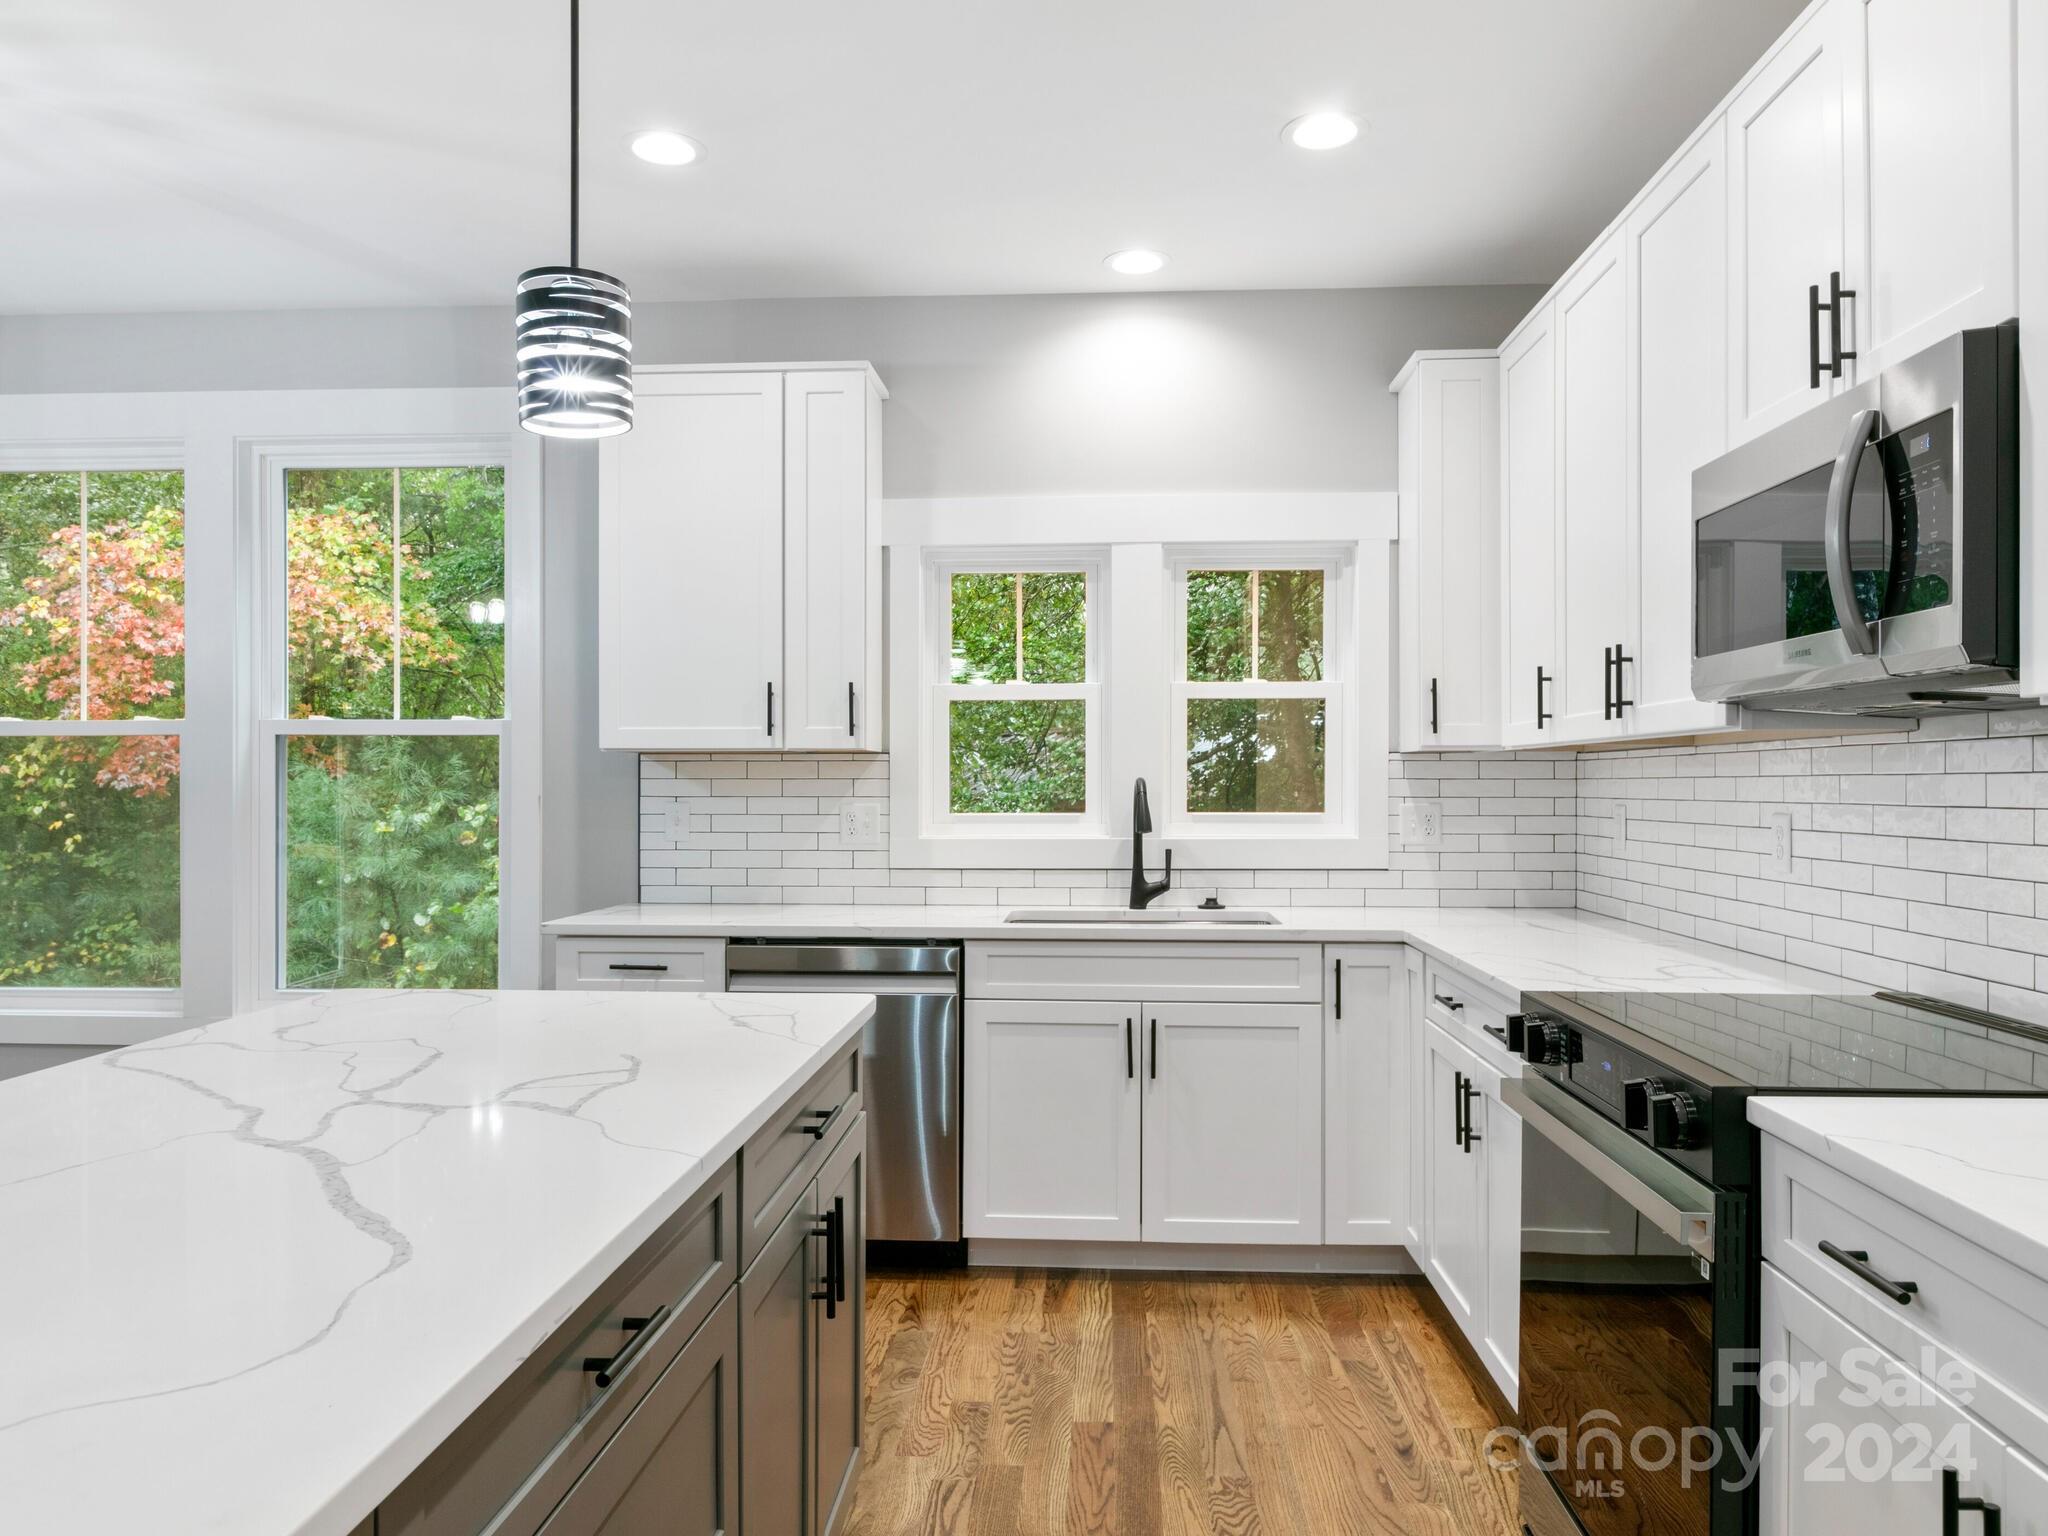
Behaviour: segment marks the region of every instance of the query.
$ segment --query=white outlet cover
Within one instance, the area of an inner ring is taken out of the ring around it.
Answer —
[[[876,849],[881,846],[878,802],[866,800],[849,800],[842,805],[840,815],[840,839],[843,847]]]
[[[1442,838],[1442,807],[1440,802],[1427,800],[1412,800],[1404,802],[1402,816],[1402,840],[1405,845],[1415,848],[1441,847]]]
[[[1792,844],[1793,840],[1792,817],[1788,810],[1770,813],[1765,824],[1771,840],[1765,856],[1766,872],[1774,877],[1790,879],[1793,875]]]
[[[668,813],[668,834],[680,846],[687,846],[690,833],[690,807],[687,801],[676,800],[670,802]]]

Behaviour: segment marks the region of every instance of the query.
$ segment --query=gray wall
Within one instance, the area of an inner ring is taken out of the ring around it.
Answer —
[[[1232,489],[1392,489],[1396,483],[1395,404],[1385,385],[1413,349],[1494,345],[1541,295],[1533,286],[971,298],[759,301],[643,306],[635,320],[641,360],[729,363],[869,359],[889,385],[885,487],[894,496]],[[0,393],[506,384],[509,380],[509,311],[464,309],[0,317]],[[544,909],[549,916],[637,896],[637,782],[633,760],[595,750],[595,451],[587,445],[549,444],[546,467]]]

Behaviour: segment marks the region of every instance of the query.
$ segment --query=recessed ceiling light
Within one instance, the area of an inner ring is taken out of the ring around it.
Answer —
[[[1300,117],[1287,124],[1282,136],[1297,147],[1312,150],[1327,150],[1342,147],[1352,142],[1361,130],[1356,119],[1347,114],[1333,111],[1322,111]]]
[[[644,161],[661,166],[680,166],[689,164],[699,158],[702,152],[700,144],[685,136],[669,130],[651,130],[635,135],[630,146],[633,154]]]
[[[1166,257],[1159,252],[1145,249],[1131,249],[1114,253],[1105,258],[1105,264],[1118,273],[1129,276],[1149,275],[1158,271],[1166,264]]]

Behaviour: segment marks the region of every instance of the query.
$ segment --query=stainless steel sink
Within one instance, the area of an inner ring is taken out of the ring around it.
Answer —
[[[1006,923],[1088,923],[1273,925],[1280,921],[1272,912],[1260,909],[1230,908],[1208,910],[1186,907],[1142,909],[1089,907],[1014,908],[1003,916]]]

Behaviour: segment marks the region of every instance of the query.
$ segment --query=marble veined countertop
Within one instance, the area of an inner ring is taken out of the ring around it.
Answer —
[[[1389,942],[1412,945],[1511,995],[1524,990],[1667,991],[1862,994],[1868,986],[1575,909],[1293,907],[1258,904],[1279,919],[1277,924],[1070,922],[1006,923],[1003,908],[958,906],[680,905],[645,903],[614,906],[548,922],[544,931],[558,935],[891,938],[1218,941],[1325,943]]]
[[[338,1536],[351,1530],[873,1013],[867,995],[360,992],[323,994],[0,1083],[0,1528],[46,1536],[205,1533],[209,1536]]]
[[[1746,1105],[1751,1123],[2031,1273],[2048,1275],[2048,1173],[2044,1173],[2040,1149],[2048,1139],[2048,1096],[1787,1096],[1753,1096]]]

